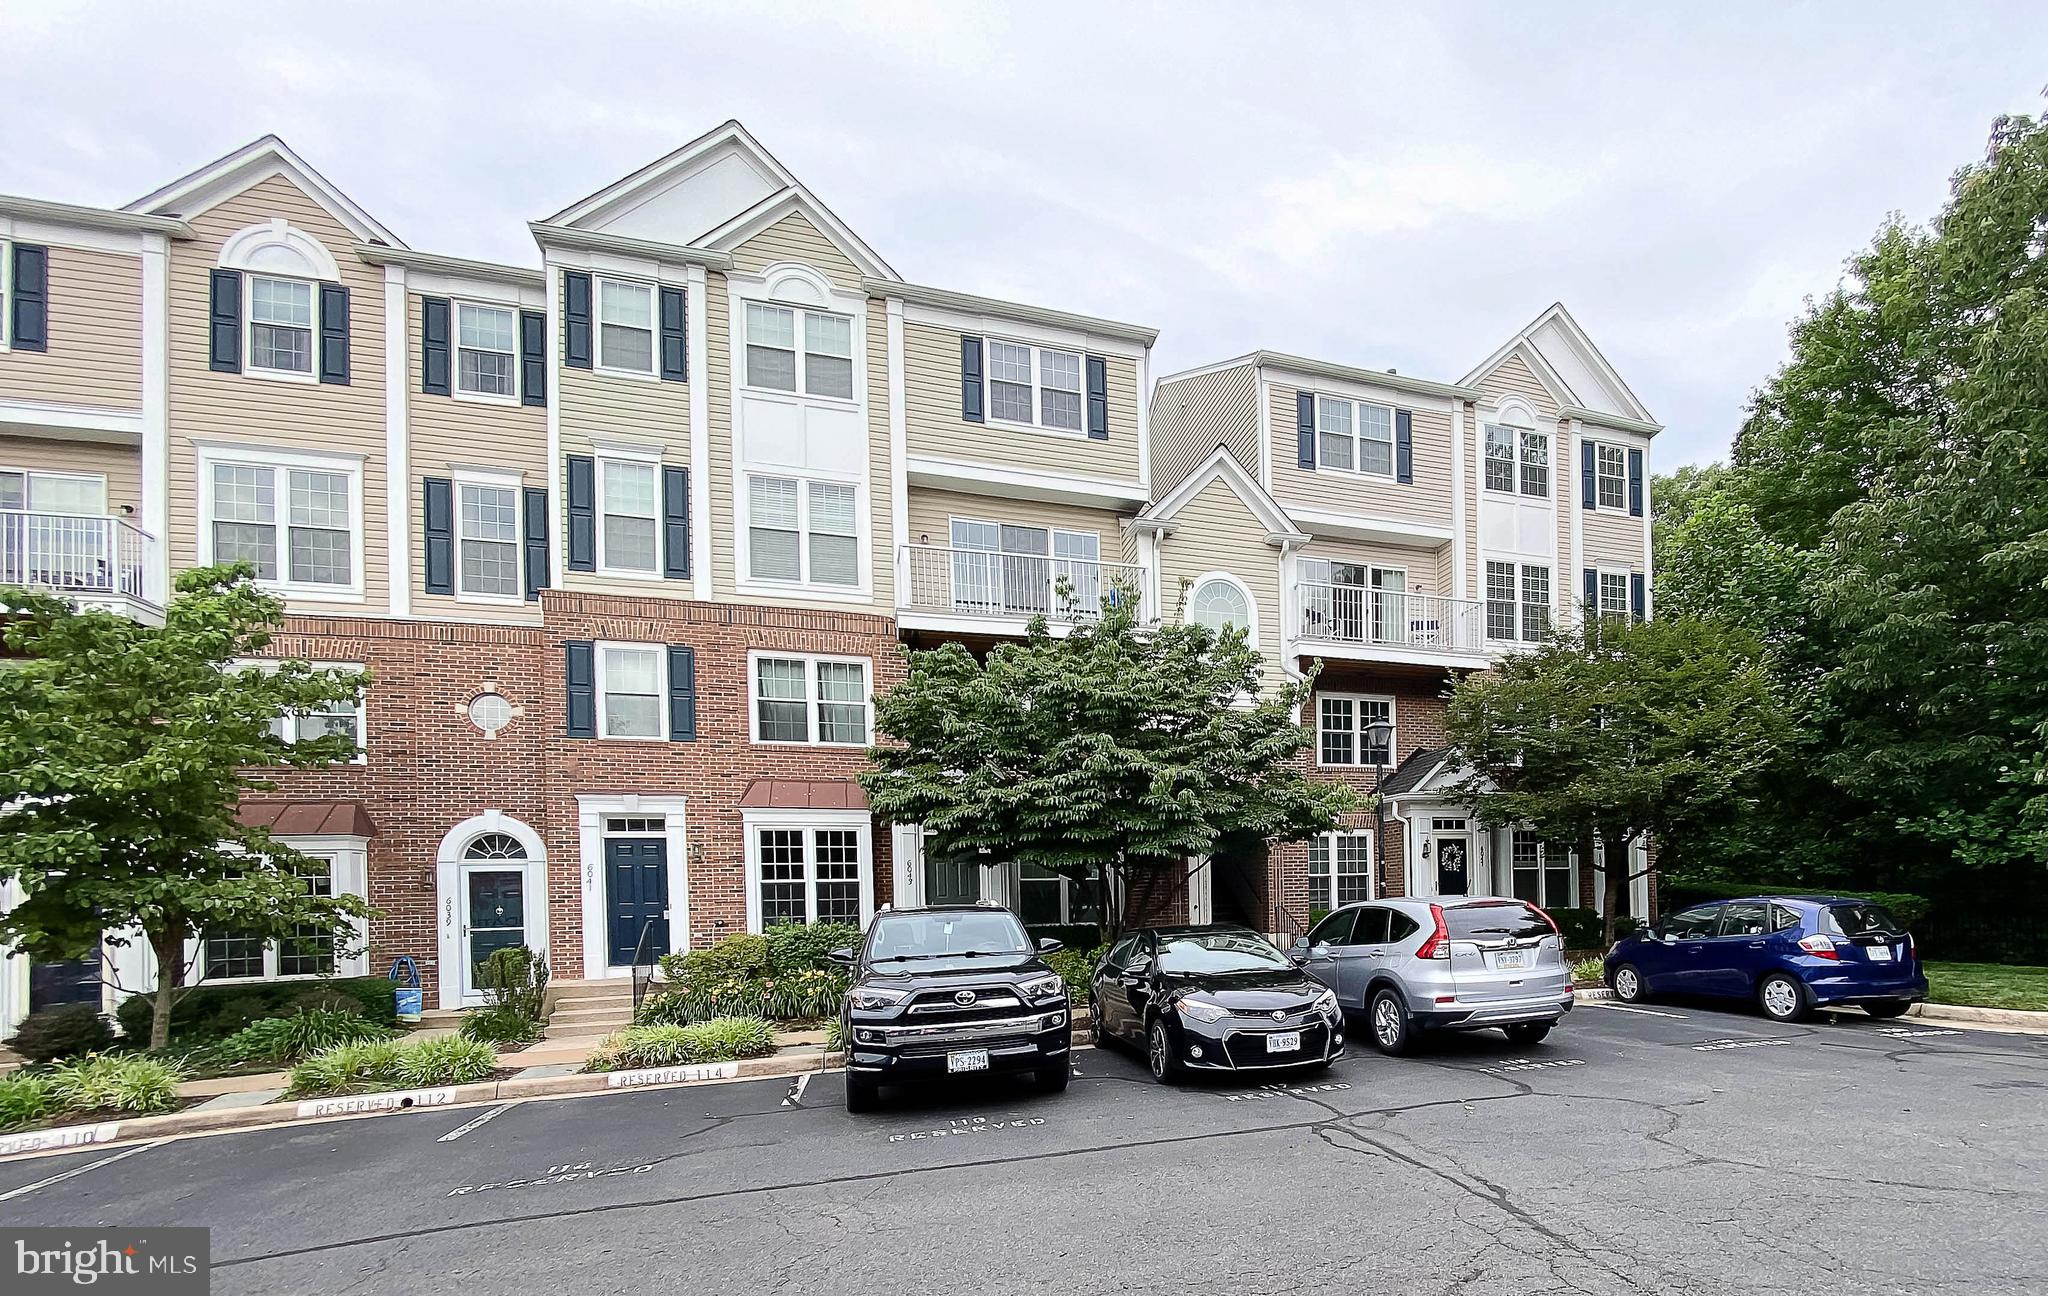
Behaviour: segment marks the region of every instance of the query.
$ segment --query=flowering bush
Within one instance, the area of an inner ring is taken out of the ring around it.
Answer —
[[[735,935],[702,950],[664,956],[661,962],[665,988],[644,1002],[636,1019],[639,1024],[682,1024],[729,1016],[792,1020],[836,1016],[847,987],[846,973],[824,961],[826,952],[858,942],[859,930],[843,923],[772,927],[767,935]]]

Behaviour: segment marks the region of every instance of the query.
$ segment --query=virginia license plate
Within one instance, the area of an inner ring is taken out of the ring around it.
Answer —
[[[1528,951],[1501,951],[1496,956],[1496,968],[1503,970],[1514,970],[1523,969],[1528,966]]]
[[[1888,962],[1893,961],[1893,951],[1887,946],[1873,946],[1868,948],[1868,958],[1874,962]]]
[[[947,1069],[949,1073],[984,1071],[989,1070],[989,1052],[985,1049],[948,1052],[947,1057]]]
[[[1266,1037],[1266,1050],[1269,1054],[1298,1051],[1301,1046],[1301,1033],[1298,1031],[1269,1033]]]

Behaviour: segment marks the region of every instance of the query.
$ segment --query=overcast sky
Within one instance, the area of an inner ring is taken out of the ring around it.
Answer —
[[[526,226],[734,116],[909,280],[1159,326],[1158,374],[1263,348],[1455,381],[1551,301],[1562,299],[1666,428],[1657,467],[1723,455],[1749,393],[1783,357],[1786,323],[1892,210],[1924,220],[2000,111],[2039,112],[2048,71],[2048,15],[2039,4],[1416,5],[1411,7],[1014,4],[763,6],[713,3],[549,6],[109,4],[0,0],[0,43],[9,48],[0,192],[117,206],[266,132],[274,132],[414,248],[537,265]]]

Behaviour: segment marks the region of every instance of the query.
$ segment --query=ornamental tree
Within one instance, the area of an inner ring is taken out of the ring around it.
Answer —
[[[1187,870],[1187,857],[1210,855],[1225,834],[1294,841],[1331,829],[1356,800],[1343,785],[1310,781],[1301,771],[1310,734],[1293,716],[1309,687],[1304,679],[1262,691],[1263,660],[1235,627],[1218,633],[1190,623],[1140,627],[1129,599],[1105,599],[1099,616],[1056,638],[1042,617],[1032,620],[1025,641],[997,645],[981,662],[956,642],[909,654],[908,678],[877,701],[876,729],[893,743],[872,749],[873,769],[860,777],[876,812],[893,822],[921,824],[931,835],[928,850],[941,859],[991,858],[1043,867],[1099,890],[1106,934],[1124,927],[1123,897],[1140,874]]]
[[[154,953],[156,972],[151,1049],[166,1046],[175,1001],[192,980],[185,949],[208,933],[228,932],[277,940],[333,940],[338,957],[354,952],[355,922],[373,912],[360,897],[310,895],[296,872],[312,861],[235,816],[240,794],[273,786],[252,774],[258,767],[322,765],[354,757],[354,738],[335,733],[287,745],[272,727],[279,715],[312,713],[354,701],[368,681],[363,672],[313,669],[304,662],[279,662],[274,670],[238,667],[264,647],[282,623],[282,604],[253,585],[247,565],[182,572],[160,629],[107,612],[75,610],[62,599],[16,589],[0,590],[0,638],[11,656],[0,677],[0,883],[15,882],[23,900],[0,918],[0,942],[41,960],[87,957],[101,939],[118,947],[140,940]]]

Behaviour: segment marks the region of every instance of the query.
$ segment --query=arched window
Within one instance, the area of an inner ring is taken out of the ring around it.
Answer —
[[[1249,631],[1251,623],[1250,601],[1243,589],[1232,581],[1220,578],[1211,578],[1197,585],[1189,602],[1189,621],[1219,632],[1226,626],[1234,626]]]
[[[526,848],[512,835],[501,832],[485,832],[476,837],[465,849],[464,858],[470,860],[523,860],[527,858]]]

